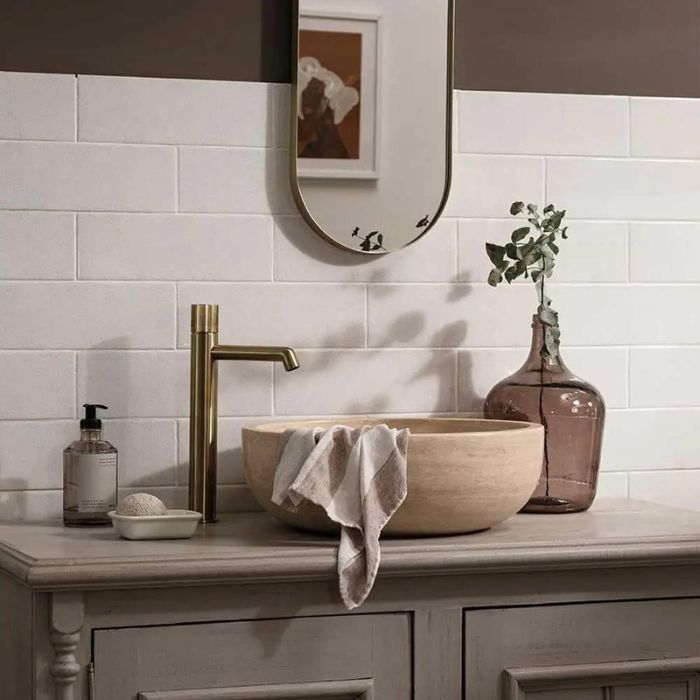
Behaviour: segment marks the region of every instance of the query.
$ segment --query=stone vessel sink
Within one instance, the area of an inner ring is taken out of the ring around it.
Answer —
[[[411,433],[408,445],[408,493],[404,502],[384,529],[387,536],[422,536],[466,533],[490,528],[518,512],[530,497],[538,482],[543,461],[544,431],[541,425],[524,422],[458,418],[407,419],[354,417],[329,420],[312,420],[267,424],[245,427],[242,432],[245,477],[254,496],[263,509],[294,527],[317,532],[334,532],[338,529],[321,508],[312,504],[304,504],[294,513],[281,509],[270,501],[282,434],[287,428],[326,427],[342,424],[351,427],[382,423],[394,428],[408,428]]]

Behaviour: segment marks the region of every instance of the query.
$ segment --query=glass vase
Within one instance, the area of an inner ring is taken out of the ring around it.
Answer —
[[[487,418],[536,422],[545,426],[545,444],[542,474],[536,490],[522,510],[526,512],[559,513],[583,511],[589,508],[595,498],[600,461],[605,413],[603,397],[593,386],[570,372],[558,354],[555,358],[543,353],[545,328],[539,317],[533,316],[531,350],[526,362],[517,372],[503,380],[491,389],[486,399],[484,412]]]

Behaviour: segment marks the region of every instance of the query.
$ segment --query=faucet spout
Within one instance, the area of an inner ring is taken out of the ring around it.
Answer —
[[[296,369],[300,366],[294,350],[288,347],[264,346],[246,346],[224,345],[217,345],[212,348],[211,354],[214,361],[221,360],[238,360],[279,362],[283,365],[286,371],[292,371]]]
[[[189,503],[189,508],[202,513],[202,522],[217,522],[217,433],[218,411],[217,405],[218,383],[217,361],[253,361],[280,362],[288,372],[297,369],[300,365],[293,349],[281,346],[239,346],[218,344],[218,305],[192,304],[191,331],[190,416]]]

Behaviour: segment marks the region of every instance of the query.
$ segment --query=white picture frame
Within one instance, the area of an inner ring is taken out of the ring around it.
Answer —
[[[299,19],[299,34],[303,31],[352,33],[361,35],[361,94],[359,104],[352,109],[359,109],[359,152],[357,158],[324,158],[302,157],[297,153],[297,177],[301,178],[363,179],[370,180],[379,178],[379,116],[380,94],[380,17],[375,15],[308,10],[301,13]],[[300,61],[304,58],[304,50],[300,39],[298,56]],[[301,95],[296,95],[298,107]],[[301,82],[297,77],[297,91]]]

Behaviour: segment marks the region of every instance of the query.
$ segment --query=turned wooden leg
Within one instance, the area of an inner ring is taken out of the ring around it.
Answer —
[[[78,678],[81,668],[75,653],[77,649],[84,620],[83,600],[81,594],[67,593],[52,594],[51,605],[51,623],[50,640],[54,649],[55,657],[49,670],[54,682],[56,700],[79,700],[75,691]]]

